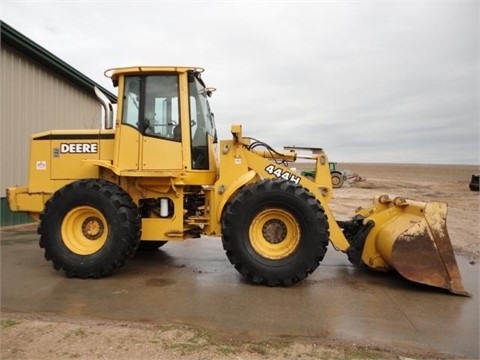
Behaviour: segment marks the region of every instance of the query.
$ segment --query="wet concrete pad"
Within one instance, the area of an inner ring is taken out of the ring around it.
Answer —
[[[303,282],[289,288],[256,286],[245,282],[228,261],[218,238],[204,238],[169,244],[154,252],[140,252],[117,273],[110,277],[97,280],[68,279],[53,269],[50,262],[45,261],[34,229],[22,233],[1,231],[1,302],[3,311],[33,312],[128,321],[144,321],[163,324],[169,322],[202,326],[216,331],[225,336],[297,336],[369,341],[374,343],[400,346],[405,345],[477,358],[479,357],[479,266],[457,256],[465,288],[474,295],[469,298],[456,296],[441,290],[411,283],[392,273],[385,274],[352,267],[344,254],[335,251],[331,245],[321,266]]]

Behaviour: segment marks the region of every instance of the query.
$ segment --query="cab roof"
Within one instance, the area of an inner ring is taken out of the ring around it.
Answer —
[[[125,67],[115,68],[109,69],[104,72],[105,76],[110,78],[114,81],[116,81],[120,75],[144,74],[149,73],[183,73],[193,71],[191,72],[200,73],[204,72],[204,69],[199,67],[172,66],[171,66],[134,66],[130,67]]]

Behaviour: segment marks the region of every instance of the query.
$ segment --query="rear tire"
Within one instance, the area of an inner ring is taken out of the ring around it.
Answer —
[[[93,278],[100,278],[111,274],[123,265],[127,259],[134,255],[140,241],[141,225],[141,220],[138,208],[128,193],[115,184],[99,179],[87,179],[73,182],[58,190],[47,202],[44,210],[40,217],[41,224],[39,228],[40,240],[40,247],[45,249],[45,259],[52,260],[55,270],[64,270],[66,277]]]
[[[343,175],[336,173],[332,173],[331,175],[331,179],[333,188],[340,188],[342,187],[344,183],[344,179]]]
[[[328,224],[324,211],[317,199],[306,189],[289,181],[279,180],[264,180],[255,184],[246,186],[233,199],[224,212],[222,222],[223,246],[230,261],[240,273],[253,283],[262,284],[270,286],[281,285],[288,286],[305,278],[318,267],[326,252],[329,239]]]

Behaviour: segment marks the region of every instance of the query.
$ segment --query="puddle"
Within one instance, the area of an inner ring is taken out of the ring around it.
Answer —
[[[176,282],[170,279],[160,278],[150,278],[145,281],[145,285],[147,286],[156,287],[163,287],[175,284]]]

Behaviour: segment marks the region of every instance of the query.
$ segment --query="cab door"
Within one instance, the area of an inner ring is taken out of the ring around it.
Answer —
[[[115,137],[117,142],[115,149],[114,165],[123,170],[139,170],[139,164],[140,139],[141,135],[139,131],[140,110],[141,96],[141,77],[137,76],[130,76],[125,78],[123,86],[123,97],[119,101],[118,105],[121,110],[121,123],[117,125]]]
[[[125,76],[122,103],[118,105],[122,107],[121,122],[117,129],[116,165],[121,169],[130,170],[175,170],[182,169],[182,139],[180,127],[180,123],[178,75],[174,74],[163,74],[159,75]]]
[[[142,160],[140,165],[143,170],[178,170],[182,169],[182,142],[178,76],[177,74],[163,74],[161,75],[152,75],[144,78],[144,114],[143,123],[144,125],[142,141]]]

